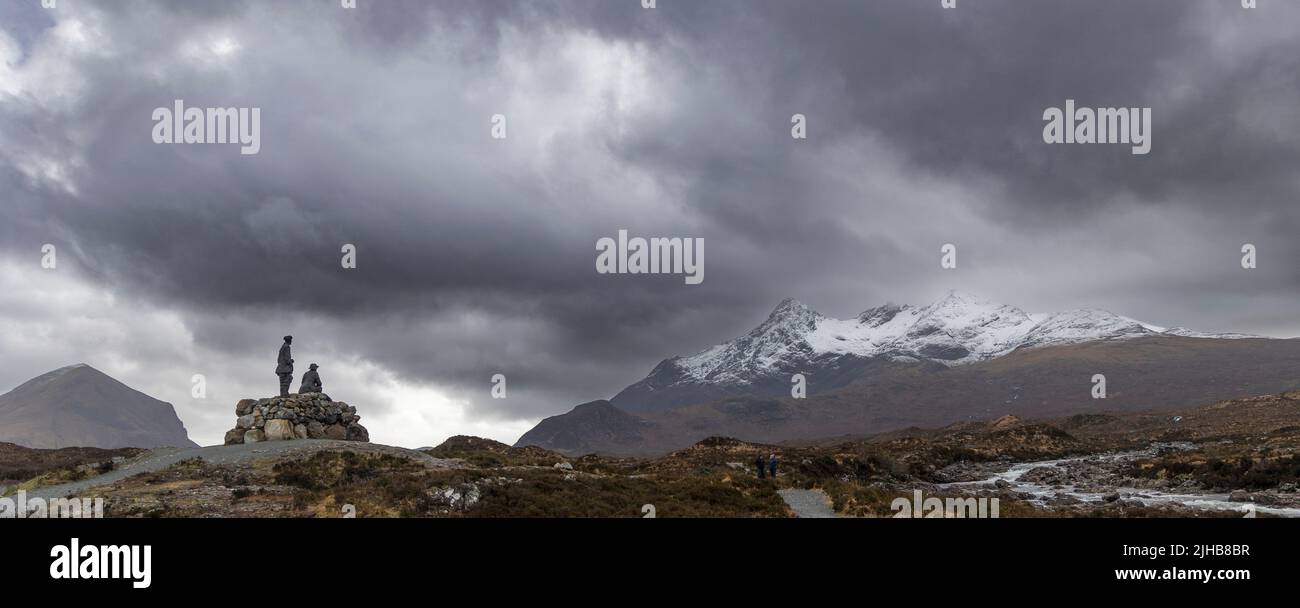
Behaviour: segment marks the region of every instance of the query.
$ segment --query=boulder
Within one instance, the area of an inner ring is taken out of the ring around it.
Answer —
[[[306,424],[299,423],[294,426],[293,431],[296,439],[305,439],[309,438],[309,436]]]
[[[356,423],[347,425],[346,430],[345,439],[351,441],[368,442],[369,440],[368,431],[362,426]]]
[[[257,401],[252,399],[244,399],[239,401],[236,407],[236,415],[241,417],[252,413],[253,409],[257,404]]]
[[[267,440],[266,439],[264,432],[259,429],[248,430],[244,435],[243,443],[254,443]]]
[[[1287,500],[1275,494],[1264,492],[1259,492],[1251,495],[1251,502],[1261,505],[1270,506],[1283,506],[1288,504]]]
[[[270,441],[291,440],[295,438],[293,425],[289,420],[281,419],[274,419],[266,422],[264,429],[266,440]]]
[[[347,428],[340,424],[331,424],[325,428],[325,437],[329,439],[340,440],[347,440]]]
[[[306,425],[308,437],[312,439],[321,439],[326,437],[325,429],[326,429],[325,425],[320,422],[315,420],[311,420]]]
[[[256,422],[259,417],[254,414],[247,414],[239,417],[237,420],[237,428],[246,430],[256,428],[257,426]]]
[[[226,434],[224,440],[225,445],[241,444],[244,443],[244,437],[246,430],[238,428],[230,430]]]

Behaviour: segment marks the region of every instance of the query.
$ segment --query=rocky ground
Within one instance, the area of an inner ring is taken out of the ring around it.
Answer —
[[[784,517],[820,515],[891,517],[893,501],[920,491],[928,498],[998,498],[1000,517],[1240,517],[1235,505],[1258,505],[1259,516],[1288,515],[1299,506],[1300,392],[1221,403],[1180,413],[1118,416],[1092,415],[1031,422],[1013,417],[811,445],[781,447],[716,437],[659,458],[566,457],[540,448],[516,448],[481,438],[455,437],[437,447],[417,451],[366,443],[307,439],[147,452],[122,462],[103,473],[35,490],[38,495],[103,496],[108,517],[639,517],[652,510],[658,517]],[[781,461],[777,480],[756,480],[752,461],[775,452]]]
[[[1059,516],[1241,516],[1249,504],[1261,516],[1300,516],[1300,455],[1300,392],[1223,402],[1182,412],[1117,416],[1092,414],[1049,421],[1033,434],[1041,438],[1056,437],[1061,441],[1027,442],[1018,447],[999,438],[995,427],[1029,430],[1041,425],[1005,418],[986,425],[990,432],[980,432],[980,424],[955,427],[945,432],[921,432],[930,451],[957,443],[972,446],[979,456],[963,455],[941,466],[935,460],[917,477],[935,483],[935,491],[996,491],[1034,509],[1032,514]],[[1017,451],[1027,447],[1038,451],[1036,455]]]
[[[832,507],[832,501],[823,491],[818,489],[810,490],[794,488],[788,488],[779,491],[779,495],[799,518],[832,518],[837,516]]]

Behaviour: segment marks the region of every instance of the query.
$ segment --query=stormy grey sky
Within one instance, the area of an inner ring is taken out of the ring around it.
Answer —
[[[293,333],[298,363],[318,362],[329,394],[357,405],[375,441],[419,447],[465,432],[512,442],[539,419],[614,393],[645,375],[657,361],[732,338],[759,323],[782,297],[795,297],[824,313],[845,318],[884,301],[925,304],[953,287],[1036,312],[1096,306],[1159,325],[1282,336],[1300,335],[1294,302],[1300,293],[1300,3],[1266,0],[1247,10],[1236,0],[965,0],[947,10],[936,0],[661,0],[650,10],[636,0],[360,0],[349,10],[337,0],[56,0],[0,1],[0,391],[56,367],[83,361],[175,406],[196,441],[216,444],[232,422],[235,400],[275,392],[274,358],[281,334]],[[704,237],[705,281],[694,287],[673,276],[597,275],[594,243],[621,229],[643,236]],[[1084,106],[1152,107],[1153,147],[1144,157],[1120,145],[1046,145],[1042,112],[1068,99]],[[178,99],[190,106],[261,108],[261,153],[243,156],[235,145],[155,145],[151,113]],[[942,271],[938,253],[944,242],[958,245],[959,267]],[[493,373],[508,376],[508,399],[488,398]],[[1259,268],[1240,268],[1242,243],[1258,246]],[[791,139],[791,115],[808,116],[808,139]],[[41,246],[57,246],[58,268],[41,269]],[[358,268],[342,269],[340,247],[357,246]],[[507,116],[507,139],[491,138],[491,116]],[[207,377],[207,399],[191,398],[192,375]]]

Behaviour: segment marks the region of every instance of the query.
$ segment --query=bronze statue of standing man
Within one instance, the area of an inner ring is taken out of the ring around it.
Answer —
[[[287,397],[289,394],[289,388],[293,379],[293,359],[291,353],[292,336],[284,336],[284,343],[281,347],[279,352],[276,373],[279,378],[280,384],[280,397]]]

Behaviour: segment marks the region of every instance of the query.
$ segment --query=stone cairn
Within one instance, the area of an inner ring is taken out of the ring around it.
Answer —
[[[236,405],[237,426],[225,434],[225,445],[299,439],[327,439],[369,442],[368,430],[357,422],[361,419],[356,413],[356,408],[345,403],[331,400],[328,395],[321,393],[310,393],[254,400],[245,398]]]

